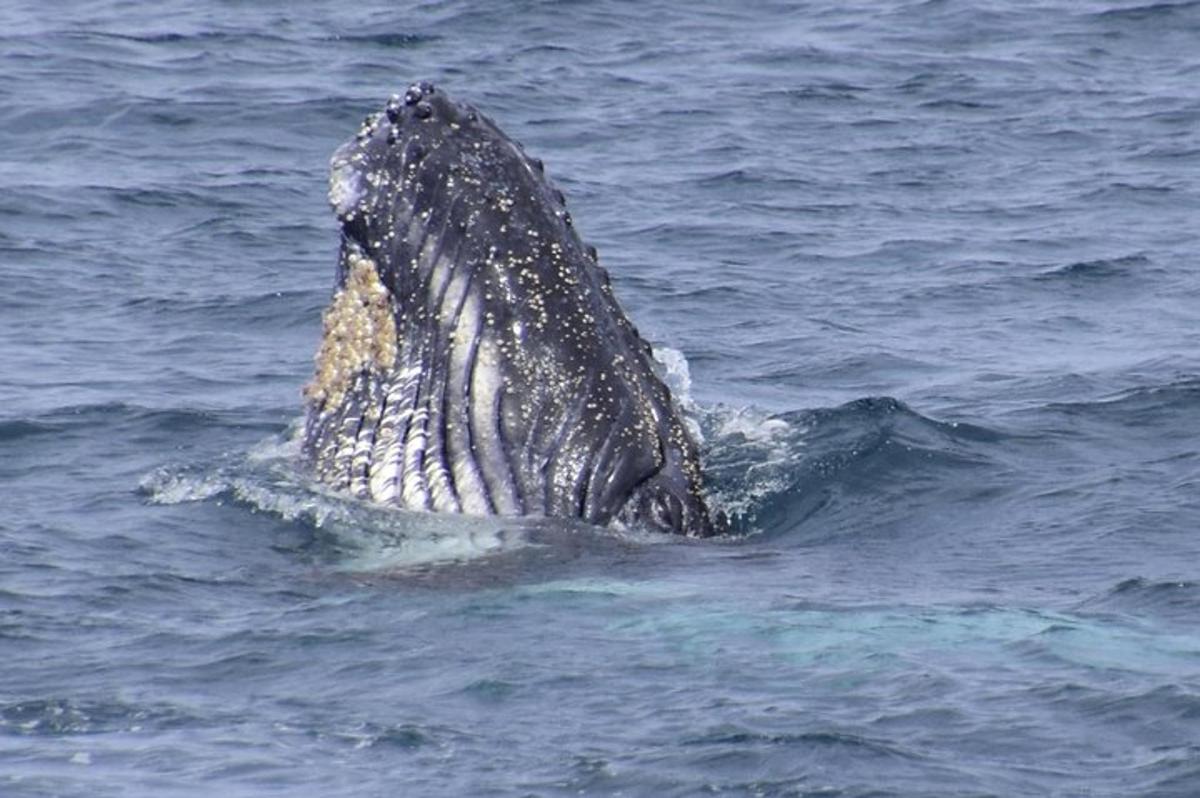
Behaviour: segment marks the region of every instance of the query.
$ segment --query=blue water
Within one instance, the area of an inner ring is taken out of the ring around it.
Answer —
[[[766,2],[262,3],[96,1],[0,5],[0,796],[1197,796],[1200,784],[1200,3],[1076,0],[1028,2]],[[387,96],[420,78],[480,107],[547,164],[585,238],[598,247],[622,302],[697,408],[714,495],[737,519],[736,538],[699,543],[550,522],[501,522],[383,512],[324,493],[292,468],[294,430],[333,277],[337,230],[325,198],[328,157]]]

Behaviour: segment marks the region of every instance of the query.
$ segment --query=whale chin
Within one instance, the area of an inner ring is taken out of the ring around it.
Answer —
[[[479,514],[562,516],[595,523],[638,525],[696,537],[722,532],[724,519],[711,515],[704,499],[698,449],[666,387],[652,369],[650,349],[616,302],[607,273],[580,239],[562,194],[544,175],[544,167],[477,110],[422,82],[391,98],[383,110],[368,117],[356,137],[337,149],[331,161],[329,200],[342,228],[334,296],[325,312],[314,378],[305,390],[307,415],[303,445],[305,458],[321,481],[363,499],[410,509]]]

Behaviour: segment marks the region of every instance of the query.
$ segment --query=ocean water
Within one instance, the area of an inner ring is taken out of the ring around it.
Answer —
[[[0,796],[1197,796],[1200,783],[1200,3],[1121,0],[778,2],[163,2],[0,2]],[[626,310],[653,343],[702,427],[713,496],[736,518],[737,535],[700,543],[560,522],[457,518],[382,511],[320,491],[292,467],[301,401],[333,277],[337,230],[325,198],[328,156],[390,94],[422,78],[481,108],[548,165],[586,239],[598,247]]]

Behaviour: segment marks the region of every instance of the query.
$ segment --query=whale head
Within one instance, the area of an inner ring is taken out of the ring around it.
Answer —
[[[719,531],[704,501],[698,451],[664,383],[655,375],[649,348],[617,303],[607,274],[576,230],[562,193],[547,179],[544,167],[483,114],[425,82],[389,99],[331,159],[329,199],[342,230],[336,283],[309,397],[304,449],[322,480],[364,498],[414,509],[492,514],[578,517],[597,524],[623,523],[700,537]]]

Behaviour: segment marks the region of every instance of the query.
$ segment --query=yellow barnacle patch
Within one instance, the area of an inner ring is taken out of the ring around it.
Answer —
[[[324,335],[315,358],[315,375],[304,391],[306,397],[313,403],[336,407],[340,403],[360,372],[367,371],[383,372],[390,368],[395,360],[397,348],[393,302],[389,291],[379,279],[374,261],[352,253],[348,258],[348,268],[345,284],[337,291],[323,315]]]

